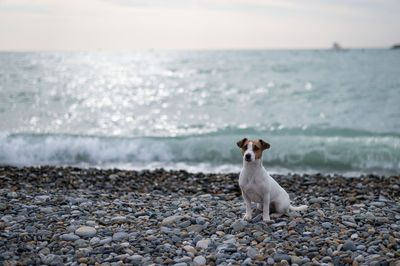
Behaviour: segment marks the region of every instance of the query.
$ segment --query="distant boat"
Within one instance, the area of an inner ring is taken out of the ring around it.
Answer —
[[[392,46],[391,49],[400,49],[400,44],[396,44]]]
[[[332,50],[339,51],[344,51],[347,50],[343,48],[339,43],[335,42],[334,41],[332,48]]]

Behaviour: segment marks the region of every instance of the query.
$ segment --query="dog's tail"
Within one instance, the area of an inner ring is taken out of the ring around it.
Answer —
[[[309,207],[306,205],[302,205],[297,207],[290,205],[289,208],[290,211],[302,211],[307,209]]]

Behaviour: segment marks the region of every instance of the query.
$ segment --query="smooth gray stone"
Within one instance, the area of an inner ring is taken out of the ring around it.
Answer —
[[[61,239],[65,241],[74,241],[78,239],[80,239],[80,237],[79,236],[72,233],[68,233],[70,234],[64,234],[60,236],[60,240]]]
[[[113,241],[118,241],[129,238],[129,234],[125,232],[116,232],[115,234],[114,232],[113,238],[112,236]]]
[[[83,237],[93,237],[96,233],[97,232],[95,228],[87,226],[80,226],[75,232],[75,234],[80,236]]]
[[[348,250],[352,251],[356,250],[356,246],[353,241],[349,240],[348,240],[343,244],[342,249],[346,251],[350,251]]]

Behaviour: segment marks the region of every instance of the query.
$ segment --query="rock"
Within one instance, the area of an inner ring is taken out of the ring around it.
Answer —
[[[251,258],[247,258],[243,261],[242,265],[252,265],[252,259]]]
[[[365,260],[364,256],[360,254],[361,255],[358,255],[355,259],[355,261],[360,262],[364,262]]]
[[[79,248],[79,249],[75,251],[75,255],[79,258],[81,257],[85,257],[89,256],[89,255],[91,251],[92,250],[90,250],[87,248]]]
[[[93,245],[94,245],[100,242],[100,238],[96,237],[94,237],[90,240],[90,244]]]
[[[347,226],[354,228],[357,228],[359,226],[355,223],[347,221],[343,221],[342,223]]]
[[[254,259],[258,261],[264,261],[264,256],[263,256],[260,254],[256,254],[255,256],[254,254]]]
[[[254,259],[255,255],[258,254],[259,254],[259,253],[258,249],[251,247],[250,246],[247,250],[247,253],[246,253],[248,257],[251,257],[249,258]]]
[[[35,197],[36,201],[44,202],[50,199],[50,196],[46,195],[40,195],[42,196],[37,196]]]
[[[356,245],[352,242],[354,241],[348,240],[343,244],[342,249],[346,251],[352,251],[356,250]]]
[[[50,249],[46,247],[42,249],[38,252],[44,255],[46,255],[50,254]]]
[[[290,263],[291,261],[291,257],[289,255],[283,254],[275,254],[273,257],[274,261],[278,262],[282,262],[280,261],[284,260]]]
[[[345,257],[341,260],[345,263],[348,264],[352,264],[353,263],[353,259],[349,257]]]
[[[194,232],[199,233],[203,230],[203,226],[201,225],[195,224],[197,225],[192,225],[187,227],[187,231],[190,232]]]
[[[275,261],[272,257],[269,257],[267,260],[267,264],[270,265],[274,265]]]
[[[123,222],[125,222],[127,218],[124,216],[116,216],[118,217],[114,217],[110,220],[113,222],[118,222],[116,223],[120,222],[118,223]]]
[[[199,241],[196,244],[196,248],[207,249],[209,245],[211,242],[211,240],[209,239],[203,239]]]
[[[276,228],[280,227],[284,227],[288,224],[286,222],[282,221],[283,222],[271,224],[271,227]]]
[[[5,195],[9,198],[18,198],[18,192],[17,194],[14,190],[13,192],[10,192]]]
[[[297,256],[290,256],[291,260],[291,263],[294,264],[300,265],[302,264],[302,260]]]
[[[178,215],[174,215],[163,219],[163,222],[162,220],[161,225],[165,226],[169,225],[173,223],[179,222],[182,218],[183,220],[183,216]]]
[[[120,241],[126,239],[130,238],[129,237],[129,234],[125,232],[117,232],[113,234],[112,240],[115,241]]]
[[[178,227],[179,226],[181,228],[186,228],[191,225],[191,221],[190,220],[186,220],[186,221],[179,223]]]
[[[193,263],[195,266],[200,265],[205,265],[206,263],[206,258],[203,256],[197,256],[193,259]]]
[[[384,202],[381,201],[377,202],[371,202],[370,205],[377,207],[385,207],[386,205],[386,203]]]
[[[112,237],[107,237],[105,238],[100,240],[99,243],[100,245],[104,245],[109,243],[112,242]]]
[[[88,245],[88,241],[87,241],[83,239],[79,239],[77,240],[72,244],[76,247],[75,248],[87,247]]]
[[[389,222],[389,219],[386,217],[376,217],[375,219],[375,223],[379,225],[381,225],[385,224]]]
[[[330,222],[324,222],[320,225],[323,225],[321,226],[327,229],[330,229],[332,225]]]
[[[358,235],[359,234],[355,233],[351,235],[351,239],[354,240],[358,238]]]
[[[70,234],[64,234],[60,236],[60,240],[61,239],[65,241],[74,241],[78,239],[80,239],[80,237],[79,236],[72,233],[68,233]]]
[[[83,237],[93,237],[96,233],[97,232],[95,228],[87,226],[81,226],[83,227],[79,227],[75,232],[76,235]]]
[[[42,263],[46,264],[47,265],[63,265],[63,261],[61,257],[58,255],[50,254],[46,256],[45,256],[41,254],[40,255]]]
[[[321,259],[321,260],[323,263],[327,263],[332,261],[332,258],[330,256],[326,256]]]
[[[193,247],[189,245],[187,245],[183,247],[187,252],[191,252],[193,254],[197,254],[197,250]]]
[[[238,232],[243,230],[247,225],[247,221],[244,221],[240,220],[238,221],[233,223],[232,226],[234,232]]]
[[[318,203],[322,203],[324,200],[324,198],[320,197],[316,198],[314,197],[310,199],[309,202],[311,204]]]
[[[126,257],[126,259],[129,263],[138,264],[136,263],[141,263],[143,259],[143,256],[139,255],[131,255],[133,256]]]
[[[86,264],[88,262],[88,258],[82,257],[77,260],[79,262],[77,263]]]

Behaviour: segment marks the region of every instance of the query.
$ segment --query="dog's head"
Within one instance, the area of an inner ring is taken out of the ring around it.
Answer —
[[[256,160],[257,159],[261,159],[263,150],[270,148],[270,144],[260,139],[257,141],[249,140],[246,138],[243,139],[237,142],[238,148],[239,146],[242,150],[242,154],[243,158],[246,162],[251,162]]]

